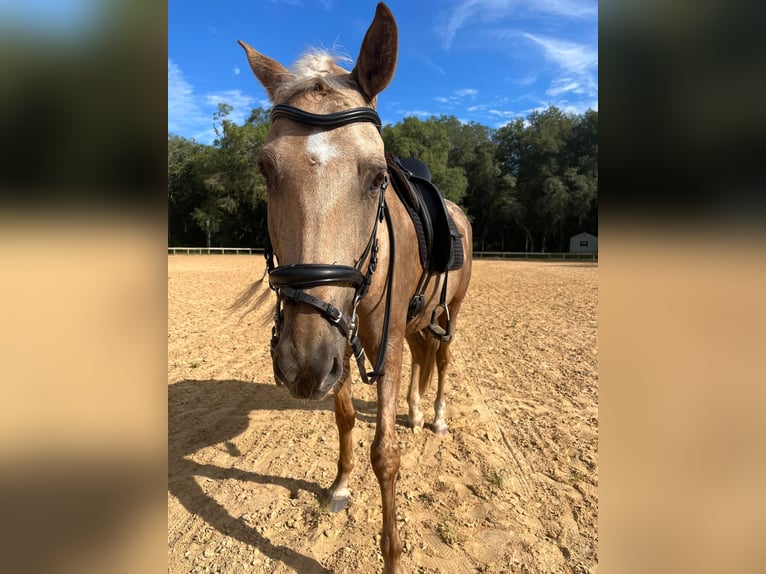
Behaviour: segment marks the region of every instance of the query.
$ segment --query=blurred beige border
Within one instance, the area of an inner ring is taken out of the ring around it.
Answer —
[[[764,562],[763,532],[766,525],[766,500],[763,489],[766,460],[764,415],[766,380],[761,360],[766,349],[766,243],[764,234],[733,225],[721,227],[711,218],[710,224],[693,224],[608,220],[600,229],[599,351],[600,355],[600,566],[603,572],[757,572]]]
[[[166,281],[165,228],[143,220],[100,213],[80,215],[51,215],[34,217],[6,214],[0,218],[0,301],[3,399],[0,403],[0,490],[5,498],[0,530],[8,533],[3,552],[9,571],[88,572],[155,572],[165,557],[166,409]]]

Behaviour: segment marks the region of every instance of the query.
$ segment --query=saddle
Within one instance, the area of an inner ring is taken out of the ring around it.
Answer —
[[[387,166],[395,192],[405,206],[414,225],[418,239],[420,259],[423,270],[432,273],[441,273],[462,267],[464,258],[461,235],[448,211],[441,193],[433,183],[430,170],[424,162],[416,158],[399,158],[387,151],[386,156]]]
[[[386,152],[387,167],[394,190],[406,208],[413,223],[418,239],[420,261],[423,270],[415,293],[410,299],[407,317],[409,321],[419,314],[425,306],[425,292],[433,274],[445,274],[439,306],[433,311],[429,328],[434,337],[445,342],[451,340],[451,326],[449,312],[446,302],[448,272],[462,267],[464,260],[462,237],[448,211],[442,194],[433,183],[430,170],[424,162],[415,158],[398,158],[390,152]],[[443,307],[446,317],[446,329],[437,322],[439,309]]]

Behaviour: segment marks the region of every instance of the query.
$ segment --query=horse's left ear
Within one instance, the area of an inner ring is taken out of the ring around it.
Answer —
[[[363,94],[369,102],[373,102],[376,96],[385,89],[393,77],[397,62],[398,44],[398,32],[396,23],[392,13],[386,5],[382,2],[377,5],[375,17],[364,38],[356,64],[353,70],[352,75],[360,87]]]

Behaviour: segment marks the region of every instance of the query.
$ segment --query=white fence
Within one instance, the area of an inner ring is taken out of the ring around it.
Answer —
[[[248,248],[226,247],[168,247],[168,254],[171,255],[184,254],[188,255],[197,254],[245,254],[249,255],[256,254],[262,255],[265,249],[261,248]]]
[[[489,252],[474,251],[473,255],[475,259],[485,258],[490,259],[534,260],[554,260],[561,261],[563,260],[598,261],[598,253],[586,253],[576,252],[572,253],[566,252],[501,252],[487,251]]]
[[[598,261],[598,253],[568,253],[554,252],[550,253],[532,252],[507,252],[489,251],[483,252],[479,251],[473,253],[475,259],[497,259],[520,260],[555,260],[560,261],[573,260]],[[260,248],[216,247],[168,247],[168,255],[174,255],[183,254],[188,255],[215,254],[254,255],[252,254],[263,255],[264,249]]]

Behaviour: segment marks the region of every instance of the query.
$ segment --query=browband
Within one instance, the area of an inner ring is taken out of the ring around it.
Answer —
[[[371,108],[365,107],[359,107],[330,114],[314,114],[289,105],[279,104],[273,107],[271,114],[271,122],[281,117],[294,120],[300,123],[316,127],[331,129],[334,128],[357,122],[369,122],[373,123],[380,133],[382,125],[380,118],[376,111]]]
[[[334,285],[347,283],[356,288],[362,285],[364,277],[360,271],[353,267],[338,265],[312,264],[295,264],[293,265],[279,266],[270,272],[269,279],[271,286],[277,288],[289,286],[298,289],[304,289],[324,285]]]

